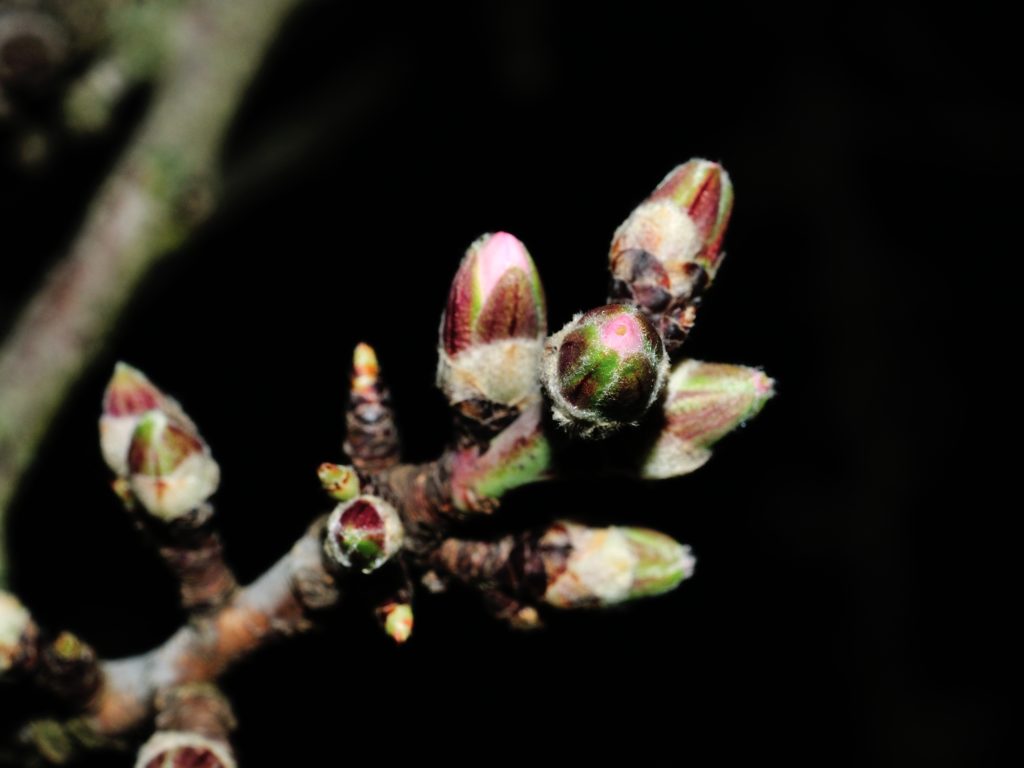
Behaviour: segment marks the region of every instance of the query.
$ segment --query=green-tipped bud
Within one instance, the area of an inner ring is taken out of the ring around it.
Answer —
[[[612,305],[598,308],[577,316],[545,344],[543,382],[552,401],[555,420],[583,436],[595,436],[638,421],[658,398],[667,377],[668,364],[661,338],[644,314],[634,305]]]
[[[2,680],[4,673],[16,666],[23,657],[29,645],[29,635],[34,632],[34,626],[30,614],[15,596],[5,591],[0,591],[0,680]]]
[[[349,501],[360,493],[360,481],[358,475],[353,467],[346,465],[339,465],[325,462],[320,465],[317,472],[321,483],[325,491],[332,499],[342,502]]]
[[[404,533],[398,512],[389,503],[378,497],[370,495],[361,495],[350,501],[337,506],[329,518],[324,546],[326,554],[334,562],[346,568],[358,568],[364,573],[369,573],[380,567],[401,549]]]
[[[758,369],[743,366],[708,363],[686,359],[674,367],[669,378],[664,406],[664,423],[660,434],[641,464],[640,476],[650,479],[661,479],[686,474],[702,466],[711,456],[710,447],[727,434],[758,414],[764,405],[774,394],[774,381]]]
[[[414,624],[414,617],[412,607],[409,603],[401,602],[389,602],[377,608],[377,614],[386,634],[398,644],[403,644],[408,641],[412,633]]]
[[[546,315],[544,294],[533,260],[521,242],[509,233],[499,232],[483,236],[470,246],[453,281],[441,326],[437,383],[452,405],[479,400],[517,409],[539,397],[537,373],[543,339],[546,334]]]
[[[538,542],[548,583],[542,598],[546,603],[558,608],[603,607],[634,599],[662,594],[673,589],[694,573],[695,560],[688,547],[680,544],[664,534],[649,529],[624,527],[592,528],[569,522],[563,521],[554,524]]]
[[[160,390],[139,370],[122,362],[118,362],[105,391],[99,423],[101,449],[104,460],[114,473],[121,477],[128,476],[127,456],[133,433],[144,413],[153,410],[161,410],[182,425],[194,430],[194,426],[175,401]]]
[[[671,354],[681,345],[695,320],[697,299],[714,278],[724,256],[721,247],[733,206],[733,192],[729,176],[719,164],[700,159],[692,159],[673,170],[644,203],[637,207],[615,233],[610,251],[610,267],[612,275],[611,297],[636,302],[654,322]]]
[[[167,522],[182,518],[203,504],[217,489],[220,475],[219,468],[205,444],[195,431],[173,421],[162,411],[148,411],[140,420],[133,435],[128,455],[129,481],[133,494],[150,514]]]
[[[227,745],[220,741],[208,738],[193,732],[181,731],[158,731],[140,749],[134,768],[236,768],[236,763]]]

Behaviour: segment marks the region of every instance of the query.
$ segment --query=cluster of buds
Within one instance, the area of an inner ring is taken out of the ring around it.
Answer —
[[[692,159],[673,170],[644,203],[637,207],[614,234],[609,256],[612,279],[610,295],[613,299],[633,301],[654,323],[671,355],[684,341],[695,320],[700,295],[713,280],[724,256],[721,247],[732,209],[733,193],[729,176],[719,164],[700,159]]]
[[[153,517],[168,522],[202,514],[199,509],[218,488],[220,476],[219,468],[194,424],[177,402],[163,393],[141,372],[123,363],[118,363],[105,393],[99,425],[102,453],[107,464],[116,475],[115,490],[131,503],[136,501]]]
[[[540,397],[538,375],[541,351],[546,330],[546,312],[544,294],[535,265],[524,245],[511,234],[500,232],[482,236],[467,250],[452,284],[441,325],[437,383],[452,405],[470,426],[482,425],[495,431]]]
[[[664,385],[668,369],[668,363],[661,337],[643,313],[634,305],[614,304],[594,309],[577,316],[545,345],[543,377],[545,389],[552,400],[554,417],[557,421],[584,436],[602,435],[629,424],[636,424],[655,402]]]

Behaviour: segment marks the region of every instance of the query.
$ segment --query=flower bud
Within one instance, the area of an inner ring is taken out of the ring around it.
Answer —
[[[133,434],[143,414],[151,410],[161,410],[174,420],[194,431],[195,427],[176,401],[161,392],[140,370],[119,361],[105,391],[99,424],[101,449],[104,460],[114,473],[121,477],[128,476],[127,456]]]
[[[146,413],[140,420],[133,435],[128,455],[129,480],[132,492],[150,514],[166,522],[182,518],[205,502],[216,490],[219,484],[219,467],[210,454],[209,449],[194,430],[173,421],[162,411],[154,410]]]
[[[711,457],[710,446],[758,414],[764,405],[774,394],[774,382],[759,369],[742,366],[708,363],[686,359],[675,366],[669,378],[664,406],[664,424],[656,441],[642,461],[640,473],[643,478],[660,479],[687,474],[703,465]]]
[[[701,294],[712,281],[723,258],[721,246],[732,209],[733,195],[729,176],[719,164],[694,158],[673,170],[645,202],[635,209],[614,234],[609,257],[612,276],[611,298],[637,303],[661,334],[670,355],[682,344],[696,319],[696,306]]]
[[[359,568],[364,573],[369,573],[380,567],[400,550],[404,535],[402,524],[397,511],[389,503],[378,497],[370,495],[361,495],[346,503],[339,504],[332,513],[328,521],[324,550],[331,560],[346,568]]]
[[[437,383],[453,405],[466,401],[482,401],[519,408],[539,397],[537,374],[543,338],[546,333],[546,315],[544,294],[535,265],[522,243],[509,233],[500,232],[483,236],[470,246],[454,279],[441,325]]]
[[[377,609],[377,613],[385,631],[397,644],[404,644],[410,637],[413,630],[414,618],[412,607],[409,603],[401,602],[389,602]]]
[[[669,537],[653,530],[623,527],[591,528],[562,520],[551,526],[540,539],[539,546],[547,580],[543,598],[546,603],[558,608],[603,607],[638,598],[658,595],[671,590],[693,574],[695,559],[687,546],[679,544]]]
[[[656,400],[664,386],[668,364],[660,336],[642,312],[633,305],[607,305],[577,316],[545,345],[543,383],[552,400],[555,420],[585,436],[595,436],[638,421]]]
[[[15,596],[5,591],[0,590],[0,680],[4,673],[17,665],[30,645],[29,636],[34,633],[34,626],[30,614]]]
[[[325,462],[318,467],[318,476],[324,489],[332,499],[342,502],[349,501],[360,493],[360,483],[358,475],[353,467],[346,465],[339,465]]]
[[[140,749],[134,768],[236,768],[236,763],[227,744],[192,732],[182,731],[157,731]]]

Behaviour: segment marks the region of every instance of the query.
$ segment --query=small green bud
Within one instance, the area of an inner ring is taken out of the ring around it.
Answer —
[[[398,644],[403,644],[408,641],[413,631],[414,619],[412,607],[409,603],[401,602],[389,602],[377,609],[378,616],[386,633],[390,637]]]
[[[332,499],[343,502],[351,500],[360,493],[360,483],[358,475],[353,467],[346,465],[339,465],[325,462],[318,467],[318,476],[324,489]]]
[[[219,484],[219,468],[199,435],[187,427],[174,422],[161,410],[148,411],[140,420],[133,436],[128,456],[129,480],[132,493],[150,514],[166,522],[180,519],[201,505],[215,492]]]
[[[337,506],[328,520],[325,542],[325,552],[332,561],[346,568],[359,568],[364,573],[369,573],[379,568],[401,549],[404,533],[400,517],[394,507],[379,497],[368,495],[360,495],[352,500]]]
[[[658,398],[666,379],[668,364],[661,338],[644,314],[634,305],[612,305],[598,308],[577,316],[558,333],[551,337],[545,346],[543,383],[552,401],[555,420],[584,436],[596,436],[637,422]]]

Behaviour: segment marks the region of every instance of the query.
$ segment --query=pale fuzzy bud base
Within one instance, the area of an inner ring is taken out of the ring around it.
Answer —
[[[237,765],[228,747],[222,743],[194,733],[174,731],[163,731],[155,733],[140,749],[134,768],[147,768],[148,764],[162,754],[168,753],[176,749],[190,748],[207,750],[214,755],[224,768],[237,768]]]
[[[700,468],[710,459],[712,452],[708,448],[694,445],[689,441],[681,439],[669,433],[662,433],[640,465],[640,477],[644,479],[657,480],[686,475]]]
[[[373,504],[384,522],[384,549],[380,557],[368,566],[362,569],[364,573],[371,573],[395,555],[401,549],[404,539],[404,528],[397,510],[389,503],[378,497],[364,494],[344,503],[337,505],[328,519],[324,548],[331,560],[347,568],[354,567],[349,555],[338,542],[336,532],[341,528],[341,518],[345,511],[358,501],[367,501]]]
[[[18,600],[8,593],[0,592],[0,675],[12,666],[16,654],[30,623],[30,614]]]
[[[219,484],[220,472],[218,464],[207,452],[189,454],[170,474],[160,477],[137,474],[130,476],[130,486],[133,493],[149,514],[168,523],[180,519],[205,502],[216,490]]]
[[[472,346],[451,357],[440,347],[437,374],[437,385],[453,405],[462,401],[479,399],[521,409],[539,399],[539,385],[538,378],[543,341],[539,339],[514,338]]]
[[[678,296],[692,294],[697,274],[692,274],[685,268],[687,264],[694,263],[703,245],[701,238],[692,219],[671,200],[655,200],[646,202],[637,207],[616,231],[613,237],[612,252],[615,253],[630,249],[642,249],[655,256],[662,264],[668,275],[672,294]]]
[[[119,477],[125,477],[129,476],[128,454],[134,432],[140,420],[140,415],[111,416],[105,414],[99,419],[100,446],[103,458],[108,467]]]
[[[638,426],[639,420],[624,422],[608,419],[596,411],[578,408],[563,397],[559,391],[558,382],[558,355],[562,340],[575,326],[576,322],[584,313],[578,313],[560,331],[550,337],[544,347],[541,374],[541,381],[552,404],[552,412],[555,422],[578,437],[593,439],[603,438],[626,426]],[[657,377],[649,400],[645,409],[645,415],[658,399],[665,387],[669,373],[670,365],[667,354],[663,356],[657,370]]]
[[[617,528],[592,529],[569,523],[566,525],[572,549],[566,568],[548,587],[544,595],[545,603],[560,608],[612,605],[628,599],[638,564],[638,558],[623,533]]]

